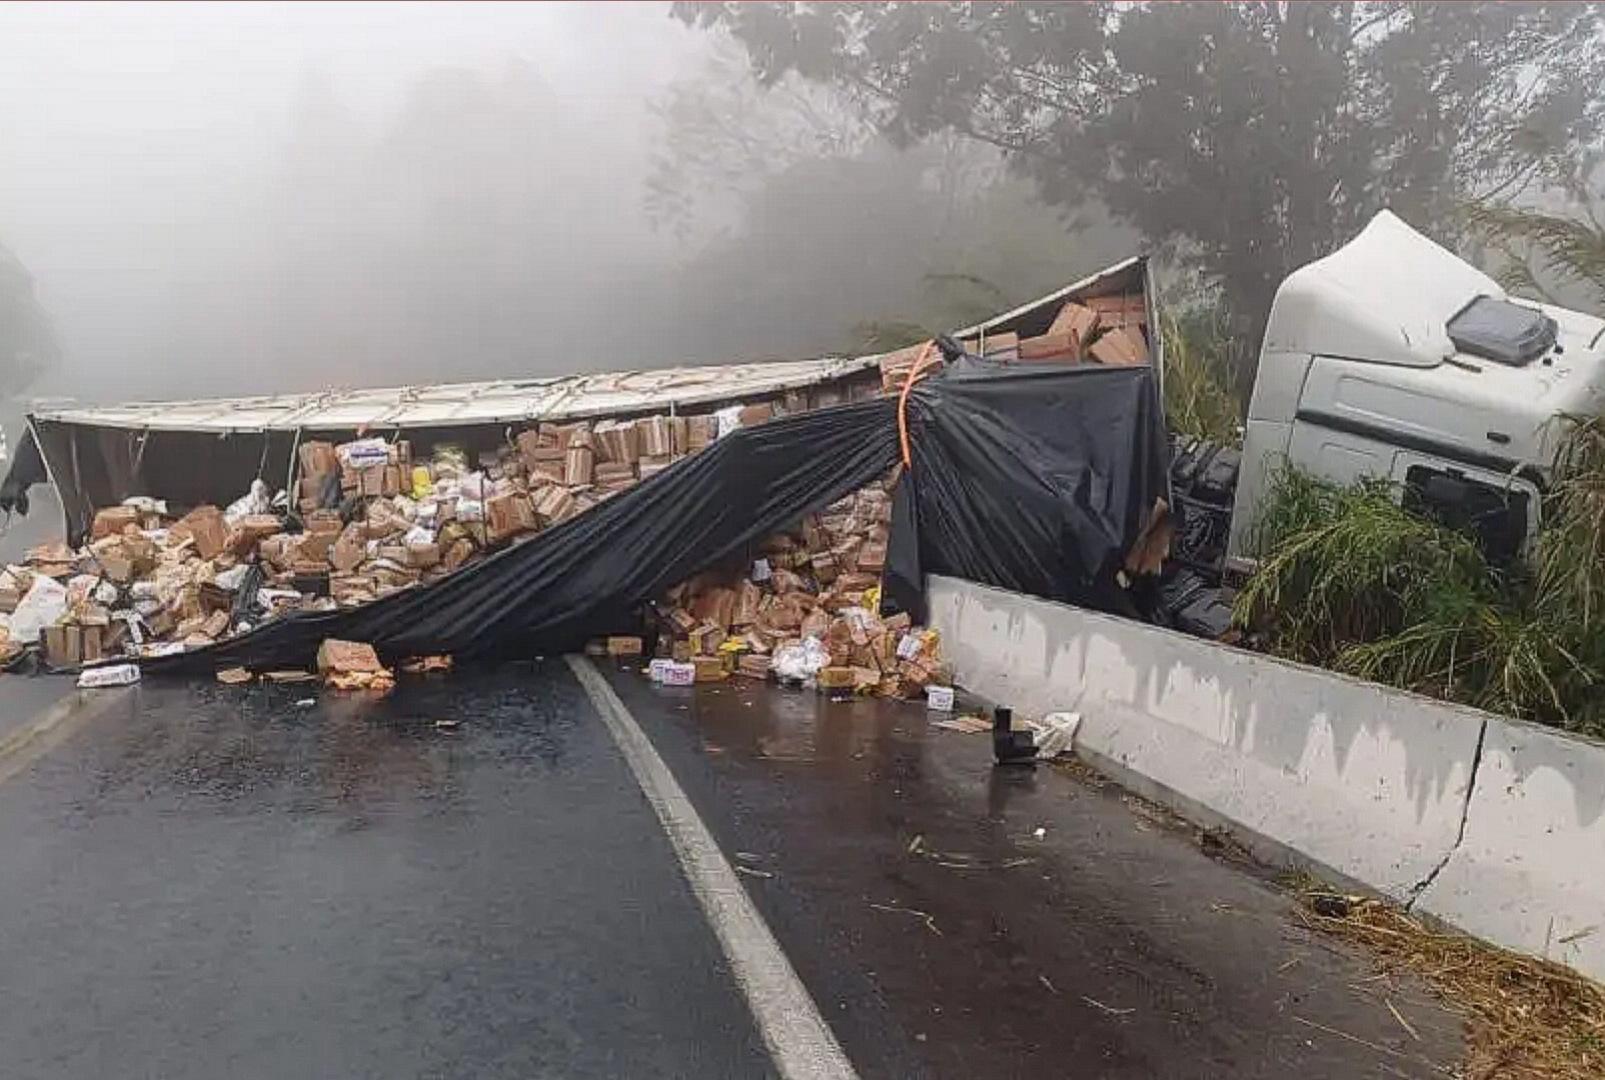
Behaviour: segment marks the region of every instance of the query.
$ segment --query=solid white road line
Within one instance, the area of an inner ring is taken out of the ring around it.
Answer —
[[[667,833],[690,885],[719,941],[775,1064],[785,1080],[856,1080],[856,1073],[797,974],[681,787],[626,707],[596,667],[586,657],[570,656],[567,662],[593,702]]]
[[[31,720],[0,739],[0,783],[5,781],[25,770],[111,706],[125,700],[135,692],[134,686],[70,692]]]

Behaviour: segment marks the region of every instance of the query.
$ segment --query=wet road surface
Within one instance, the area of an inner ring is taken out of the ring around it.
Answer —
[[[746,1004],[657,819],[585,694],[559,660],[409,683],[377,702],[303,685],[244,688],[153,682],[119,695],[0,787],[0,1074],[9,1077],[761,1077],[775,1074]],[[1367,963],[1291,924],[1286,900],[1252,870],[1205,855],[1186,832],[1058,769],[996,773],[986,738],[931,729],[919,707],[840,702],[738,682],[692,691],[651,687],[636,673],[608,672],[611,683],[693,803],[862,1077],[1423,1077],[1458,1055],[1459,1023],[1404,985],[1385,992],[1421,1036],[1413,1040],[1389,1012]],[[0,709],[17,693],[20,681],[0,678]]]

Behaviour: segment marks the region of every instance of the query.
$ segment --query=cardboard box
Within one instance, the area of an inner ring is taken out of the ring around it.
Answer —
[[[1135,366],[1147,364],[1149,359],[1146,341],[1142,338],[1142,331],[1133,327],[1107,330],[1091,343],[1089,350],[1090,357],[1100,363],[1113,366]]]
[[[339,471],[340,467],[338,457],[333,443],[315,440],[302,443],[298,449],[298,458],[301,473],[308,477],[317,478]]]
[[[172,534],[179,539],[193,538],[195,551],[204,559],[214,558],[226,549],[228,541],[228,528],[221,512],[216,506],[206,504],[195,508],[176,523],[171,530]]]
[[[435,542],[414,542],[406,545],[406,564],[412,567],[423,569],[437,566],[441,561],[441,550],[439,544]]]
[[[91,538],[96,539],[119,534],[129,527],[139,528],[139,512],[134,507],[122,506],[114,506],[98,510],[92,522]]]
[[[750,653],[741,656],[737,665],[737,674],[749,678],[761,680],[767,680],[770,674],[770,658],[766,655]]]
[[[42,636],[46,662],[51,667],[56,668],[72,666],[78,663],[81,638],[77,627],[59,624],[54,624],[43,627]]]
[[[644,650],[644,643],[642,638],[638,636],[619,635],[606,638],[607,655],[617,657],[631,657],[643,655]]]
[[[1100,311],[1071,299],[1063,305],[1046,332],[1049,337],[1072,332],[1083,346],[1091,340],[1101,326]]]
[[[317,655],[317,667],[319,672],[325,674],[332,672],[348,673],[357,672],[376,672],[384,669],[372,646],[366,643],[345,641],[331,638],[326,640],[320,645]]]
[[[641,457],[670,458],[675,452],[673,426],[668,416],[657,415],[640,419],[635,422],[639,453]]]
[[[723,658],[717,655],[692,655],[690,662],[694,669],[694,681],[700,683],[722,681],[727,677],[728,673]]]
[[[563,484],[570,486],[588,485],[592,483],[594,471],[594,453],[589,447],[570,446],[566,452]]]
[[[816,684],[823,689],[851,689],[856,685],[857,677],[853,667],[832,665],[821,669],[816,677]]]
[[[1100,325],[1105,328],[1118,328],[1135,329],[1144,325],[1146,318],[1146,302],[1141,292],[1088,298],[1083,301],[1085,305],[1099,314]]]
[[[1054,362],[1071,363],[1081,360],[1080,340],[1073,330],[1024,339],[1019,343],[1019,357],[1022,362]]]

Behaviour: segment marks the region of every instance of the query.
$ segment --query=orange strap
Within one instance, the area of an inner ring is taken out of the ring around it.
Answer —
[[[911,467],[911,450],[906,416],[907,401],[912,387],[924,374],[935,346],[934,339],[927,342],[916,361],[910,368],[899,397],[898,414],[898,423],[903,465],[906,469]]]

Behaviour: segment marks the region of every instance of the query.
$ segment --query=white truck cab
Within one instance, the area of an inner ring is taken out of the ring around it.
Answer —
[[[1292,273],[1281,285],[1272,304],[1247,419],[1227,552],[1229,568],[1246,568],[1258,508],[1276,471],[1285,463],[1342,484],[1368,475],[1396,481],[1402,497],[1479,533],[1491,557],[1508,557],[1523,549],[1536,532],[1541,492],[1553,456],[1557,415],[1597,413],[1605,404],[1605,319],[1509,296],[1495,281],[1384,210],[1343,248]]]

